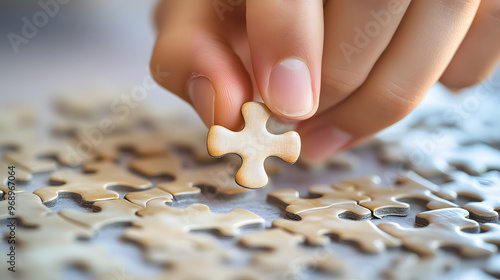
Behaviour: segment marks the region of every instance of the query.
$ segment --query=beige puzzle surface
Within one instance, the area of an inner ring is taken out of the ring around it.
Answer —
[[[164,154],[159,156],[137,159],[133,160],[130,164],[131,168],[149,177],[164,175],[170,175],[174,177],[173,181],[160,183],[157,187],[171,194],[175,197],[179,197],[192,195],[201,193],[200,188],[205,186],[215,188],[218,193],[229,195],[243,194],[248,190],[238,186],[233,180],[234,172],[223,163],[216,165],[191,169],[183,168],[181,161],[178,157]]]
[[[279,135],[275,135],[268,132],[266,127],[266,123],[271,113],[264,104],[256,102],[248,102],[243,105],[241,110],[245,123],[244,129],[238,132],[231,131],[221,126],[216,125],[211,128],[208,134],[207,141],[208,150],[209,154],[216,157],[220,157],[231,152],[237,154],[242,158],[242,163],[240,168],[236,174],[236,182],[240,185],[249,188],[260,188],[266,186],[268,182],[267,175],[264,168],[264,162],[267,157],[274,156],[281,158],[286,162],[293,163],[298,159],[300,152],[300,137],[297,133],[292,131]]]
[[[299,194],[298,191],[290,189],[284,189],[275,191],[268,194],[268,200],[284,206],[286,211],[286,215],[291,218],[297,218],[299,214],[309,211],[327,208],[340,204],[355,202],[363,202],[371,200],[368,196],[363,195],[359,192],[353,191],[345,191],[328,189],[328,191],[323,193],[321,197],[313,198],[299,198]],[[371,216],[371,212],[363,214],[359,218],[368,218]],[[316,190],[323,189],[323,186],[314,186],[309,190]]]
[[[240,209],[234,209],[228,213],[222,214],[211,213],[207,205],[199,204],[193,204],[184,209],[180,208],[173,208],[165,205],[165,200],[161,199],[156,199],[149,202],[146,208],[137,213],[142,218],[132,221],[133,228],[125,230],[124,235],[127,239],[132,240],[140,244],[147,249],[148,259],[155,262],[160,262],[165,261],[165,258],[171,258],[171,252],[189,252],[201,250],[210,250],[215,248],[215,243],[211,240],[205,237],[201,236],[190,235],[189,232],[195,230],[215,230],[225,236],[235,236],[239,234],[239,228],[245,226],[263,224],[264,220],[260,217],[246,210]]]
[[[444,142],[435,143],[439,152],[425,154],[420,164],[408,164],[408,158],[388,161],[402,163],[394,167],[380,163],[373,145],[395,157],[402,156],[394,147],[412,147],[402,155],[408,156],[420,151],[418,146],[435,131],[416,121],[409,127],[333,157],[320,169],[286,164],[275,156],[264,160],[273,151],[286,152],[266,141],[283,135],[274,135],[295,129],[294,125],[268,121],[269,112],[257,102],[243,111],[247,127],[241,132],[228,132],[224,143],[250,145],[250,160],[259,157],[258,168],[261,172],[262,162],[270,180],[267,187],[254,190],[242,187],[234,181],[241,161],[232,154],[220,159],[210,158],[207,151],[207,129],[178,109],[153,111],[142,103],[132,110],[126,119],[115,118],[112,131],[100,131],[103,137],[87,156],[73,159],[64,150],[98,135],[102,120],[115,117],[108,104],[95,104],[109,98],[102,96],[78,109],[78,98],[65,101],[71,105],[59,105],[54,120],[41,126],[42,118],[35,117],[34,111],[5,110],[14,116],[8,122],[0,118],[1,171],[0,232],[4,238],[0,244],[0,252],[8,248],[10,218],[17,218],[16,235],[17,272],[7,274],[6,256],[0,257],[1,279],[79,279],[186,279],[228,280],[329,279],[476,279],[487,280],[488,275],[498,277],[498,252],[500,229],[498,222],[498,174],[495,154],[474,140],[453,128],[442,128]],[[10,205],[5,183],[9,180],[6,171],[11,163],[16,166],[15,206]],[[39,132],[55,133],[38,142]],[[445,155],[450,151],[457,152],[467,148],[465,155]],[[262,133],[252,138],[242,132],[253,134],[253,130]],[[253,105],[258,112],[256,118],[251,111]],[[405,166],[419,173],[422,177],[408,171]],[[454,168],[468,172],[450,173]],[[417,127],[421,132],[411,133]]]
[[[243,246],[251,248],[265,249],[267,251],[262,251],[255,254],[251,261],[262,269],[266,269],[280,275],[276,275],[276,279],[283,278],[287,279],[297,277],[294,271],[294,267],[303,267],[321,270],[331,274],[339,274],[345,270],[345,265],[340,257],[326,254],[321,257],[316,257],[312,254],[297,246],[304,241],[303,237],[289,233],[280,229],[275,228],[241,237],[239,241]]]
[[[40,196],[44,203],[52,203],[58,198],[60,194],[75,194],[80,196],[83,204],[90,204],[96,201],[110,199],[118,199],[118,194],[114,191],[106,189],[112,186],[124,186],[140,190],[151,186],[150,182],[135,175],[121,168],[115,164],[110,162],[98,162],[84,165],[84,171],[92,172],[88,174],[84,173],[80,174],[69,171],[61,171],[51,175],[51,180],[64,183],[59,186],[47,187],[38,189],[34,193]]]
[[[447,272],[457,265],[457,261],[448,257],[442,255],[438,255],[429,257],[420,257],[415,254],[407,254],[402,257],[395,259],[388,269],[384,273],[387,278],[393,280],[415,280],[419,279],[423,280],[434,279],[442,279]]]
[[[301,221],[294,221],[279,219],[273,221],[273,225],[304,236],[309,244],[314,245],[326,245],[331,239],[326,234],[335,234],[341,240],[345,240],[355,242],[363,251],[371,253],[379,253],[383,251],[388,247],[396,247],[401,245],[400,240],[389,235],[379,229],[370,220],[350,220],[349,217],[366,218],[370,217],[371,213],[368,209],[360,206],[353,202],[340,204],[318,210],[310,211],[299,214]]]
[[[118,223],[128,223],[138,218],[135,213],[143,208],[128,201],[123,199],[113,199],[111,200],[96,201],[92,206],[96,213],[84,213],[68,209],[61,210],[58,214],[68,220],[74,223],[82,226],[95,232],[105,226]]]
[[[397,224],[393,223],[386,223],[379,225],[379,228],[392,235],[401,239],[405,247],[423,256],[431,256],[437,254],[437,249],[444,247],[452,247],[458,249],[462,255],[470,257],[491,255],[497,252],[497,248],[494,244],[500,245],[500,225],[496,224],[485,224],[480,227],[477,222],[467,219],[469,213],[464,209],[440,209],[419,213],[416,217],[416,224],[427,225],[423,227],[417,228],[403,228]],[[481,233],[476,232],[481,228]]]
[[[151,200],[158,199],[162,199],[166,202],[164,203],[169,203],[173,202],[173,198],[172,194],[169,193],[157,188],[153,188],[151,189],[142,191],[134,192],[127,193],[124,198],[131,202],[144,208],[148,206],[147,205]]]
[[[409,204],[398,201],[400,199],[419,199],[427,202],[426,206],[430,209],[436,209],[454,207],[458,207],[457,205],[447,200],[441,198],[431,193],[440,191],[438,186],[427,180],[415,174],[410,172],[408,176],[404,177],[398,177],[396,183],[393,187],[385,186],[381,183],[380,177],[376,176],[351,180],[345,180],[340,185],[331,187],[345,191],[351,189],[359,191],[372,199],[368,201],[360,202],[361,205],[370,209],[375,217],[381,218],[388,215],[401,216],[407,216],[410,207]],[[311,190],[312,193],[321,194],[328,193],[328,189],[322,188],[321,190],[315,189]]]
[[[23,191],[21,187],[17,186],[17,181],[26,182],[32,180],[32,174],[29,172],[17,167],[10,162],[4,160],[0,160],[0,195],[3,191],[4,194],[8,193],[11,189],[15,188],[14,192],[19,192]],[[12,174],[12,170],[9,169],[10,166],[15,166],[14,170],[14,174]],[[15,180],[9,180],[9,175],[11,178],[15,178]]]
[[[458,171],[451,174],[451,181],[441,186],[441,191],[438,195],[450,200],[456,200],[459,195],[479,200],[480,201],[469,202],[462,206],[465,209],[469,211],[471,218],[480,222],[498,222],[498,212],[500,209],[500,171],[492,171],[485,173],[480,176],[471,176],[463,172]]]

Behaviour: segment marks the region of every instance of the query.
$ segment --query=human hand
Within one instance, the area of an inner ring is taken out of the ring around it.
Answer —
[[[472,85],[487,77],[495,68],[500,58],[500,0],[426,0],[386,0],[382,1],[364,0],[349,1],[343,0],[294,0],[164,0],[159,5],[156,18],[159,34],[151,62],[152,75],[159,83],[192,105],[206,125],[219,124],[236,131],[242,127],[241,105],[259,95],[273,113],[283,118],[300,121],[297,129],[302,139],[302,156],[311,163],[325,160],[338,151],[348,148],[401,119],[415,108],[433,84],[439,80],[449,88],[458,89]],[[166,77],[160,73],[170,73]]]

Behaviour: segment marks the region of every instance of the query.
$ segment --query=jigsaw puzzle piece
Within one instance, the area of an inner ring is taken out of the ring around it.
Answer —
[[[77,166],[81,164],[85,161],[91,159],[92,156],[88,154],[78,153],[74,142],[62,140],[51,140],[51,142],[45,143],[40,143],[33,139],[31,143],[24,143],[15,151],[9,151],[4,154],[4,159],[10,161],[18,166],[23,168],[31,172],[36,173],[52,171],[58,168],[57,167],[58,163],[69,166]]]
[[[312,269],[317,269],[330,274],[340,274],[345,271],[345,264],[340,258],[331,254],[321,253],[322,258],[318,258],[303,248],[299,246],[305,240],[302,236],[290,233],[278,228],[272,228],[264,231],[246,235],[240,238],[239,243],[248,248],[263,249],[267,251],[256,252],[253,256],[251,261],[255,266],[268,272],[283,275],[287,275],[292,278],[296,277],[295,272],[289,267],[293,263],[294,266],[306,267]]]
[[[482,143],[477,143],[472,145],[464,145],[452,151],[445,152],[445,157],[450,164],[464,170],[468,173],[474,175],[479,175],[491,170],[500,170],[500,151],[492,147]]]
[[[497,211],[500,211],[500,171],[491,171],[478,176],[470,176],[464,172],[458,171],[450,175],[451,182],[446,183],[441,186],[441,192],[437,195],[452,201],[459,195],[479,200],[475,202],[468,202],[462,207],[470,212],[470,218],[482,223],[489,222],[498,222],[499,218],[499,215]]]
[[[102,139],[94,148],[97,158],[104,160],[116,160],[118,157],[118,153],[120,149],[128,149],[140,156],[147,156],[157,154],[161,154],[167,152],[167,146],[159,133],[151,132],[135,132],[131,131],[131,132],[119,134],[106,135]],[[83,135],[78,137],[82,139]]]
[[[184,196],[195,195],[201,193],[200,188],[207,187],[216,189],[217,192],[223,195],[237,195],[245,193],[247,190],[238,186],[231,177],[232,173],[232,167],[226,163],[190,169],[182,168],[182,164],[179,158],[168,155],[157,156],[133,160],[130,164],[131,168],[140,173],[150,177],[155,176],[166,175],[173,176],[174,180],[158,184],[158,188],[170,193],[176,198],[180,198]]]
[[[96,213],[85,213],[69,209],[60,210],[58,214],[68,220],[94,232],[108,225],[119,223],[129,223],[134,220],[137,219],[136,212],[144,208],[123,199],[116,199],[112,200],[97,201],[92,206]]]
[[[319,194],[321,186],[314,186],[309,189],[314,191],[312,193],[321,195],[320,197],[314,198],[300,198],[298,191],[290,189],[277,190],[268,194],[268,200],[278,203],[278,204],[286,207],[286,215],[291,218],[297,219],[297,216],[305,212],[315,210],[327,208],[335,205],[352,202],[361,202],[370,201],[369,197],[361,194],[360,192],[348,190],[343,191],[331,189],[329,191]],[[369,212],[367,218],[371,216],[371,212]]]
[[[28,279],[53,280],[64,279],[64,271],[70,267],[82,268],[88,276],[95,279],[104,274],[109,268],[111,261],[109,254],[104,248],[98,246],[81,243],[76,243],[71,245],[61,246],[50,246],[40,245],[33,247],[21,249],[19,252],[19,266],[16,272],[20,277],[15,279]]]
[[[322,169],[329,166],[344,168],[351,169],[359,164],[359,158],[354,152],[349,150],[345,150],[338,153],[328,159],[323,163],[312,163],[300,158],[298,162],[303,166],[308,169]]]
[[[495,255],[489,259],[484,269],[484,271],[493,276],[500,279],[500,255]]]
[[[54,203],[60,194],[74,194],[80,196],[83,204],[91,204],[96,201],[111,199],[119,199],[118,192],[106,189],[112,186],[124,186],[140,190],[151,186],[150,182],[131,173],[110,162],[99,162],[87,164],[83,168],[85,172],[92,172],[90,173],[76,173],[69,171],[60,171],[51,175],[51,180],[64,183],[60,186],[46,187],[38,189],[34,193],[41,197],[42,201],[47,204]]]
[[[264,168],[264,162],[267,157],[271,156],[275,156],[280,158],[286,162],[293,163],[298,159],[300,152],[300,137],[297,132],[292,131],[278,135],[269,133],[265,125],[271,114],[269,110],[264,104],[256,102],[247,102],[242,107],[242,113],[245,123],[244,129],[238,132],[234,132],[218,125],[212,126],[208,134],[207,141],[208,150],[209,154],[215,157],[220,157],[230,153],[238,154],[242,159],[242,163],[240,168],[236,174],[236,182],[240,185],[249,188],[261,188],[268,184],[268,178]]]
[[[369,220],[359,220],[357,221],[345,219],[351,217],[361,217],[366,219],[371,216],[371,212],[367,209],[358,205],[354,202],[349,203],[339,204],[330,207],[318,210],[310,211],[300,214],[301,221],[293,221],[281,219],[273,221],[273,225],[304,236],[309,244],[314,245],[324,245],[330,242],[330,238],[325,234],[335,234],[342,240],[352,241],[358,244],[363,251],[373,253],[379,253],[385,250],[386,247],[396,247],[401,245],[400,240],[389,235],[379,229]]]
[[[152,278],[150,280],[176,279],[177,280],[189,280],[193,279],[202,280],[210,280],[215,278],[222,280],[231,280],[240,279],[251,280],[266,279],[255,271],[251,271],[248,269],[242,269],[233,267],[228,265],[232,260],[232,256],[228,252],[218,249],[214,249],[210,250],[197,252],[170,252],[164,262],[169,268]]]
[[[16,193],[25,191],[17,185],[17,181],[26,182],[32,180],[32,174],[24,169],[18,167],[11,163],[4,160],[0,160],[0,195],[2,192],[5,194],[12,190]],[[14,180],[9,180],[9,176],[12,179],[16,179]],[[13,167],[15,168],[8,168]]]
[[[148,190],[128,193],[125,195],[125,199],[135,204],[144,208],[148,206],[147,205],[151,200],[160,198],[165,200],[166,203],[171,203],[173,202],[173,198],[172,194],[157,188],[153,188]]]
[[[205,236],[193,235],[188,233],[193,230],[216,230],[223,235],[228,236],[234,236],[239,234],[239,227],[251,225],[260,225],[265,222],[262,218],[248,211],[241,209],[236,209],[232,210],[228,213],[220,214],[211,213],[208,206],[200,204],[193,204],[184,209],[170,207],[165,205],[165,200],[161,199],[155,199],[148,202],[148,207],[138,212],[140,218],[132,222],[133,227],[125,230],[124,237],[139,244],[147,250],[146,254],[148,259],[153,262],[165,262],[172,257],[172,251],[176,254],[213,250],[218,247],[213,240]]]
[[[60,216],[55,214],[51,214],[43,217],[34,222],[34,226],[27,228],[23,227],[17,229],[16,244],[17,242],[24,248],[36,247],[39,244],[43,244],[46,246],[52,245],[53,246],[62,246],[71,244],[78,239],[88,239],[92,236],[90,230],[84,228],[74,223],[68,221]]]
[[[416,280],[443,279],[445,273],[449,272],[452,269],[457,266],[457,262],[450,258],[442,255],[431,256],[422,258],[415,254],[406,254],[402,257],[396,258],[390,266],[384,271],[384,275],[391,280]]]
[[[439,248],[444,247],[452,247],[458,249],[463,256],[470,257],[486,256],[497,252],[497,248],[494,244],[500,244],[500,225],[494,224],[486,224],[481,227],[482,233],[477,233],[479,230],[479,224],[473,220],[467,219],[469,212],[464,209],[441,209],[423,212],[416,215],[416,224],[427,226],[416,228],[404,228],[395,223],[388,223],[380,224],[379,228],[391,235],[401,239],[403,243],[403,246],[417,253],[422,256],[432,256],[437,254]],[[477,232],[475,233],[465,233],[467,232]]]
[[[172,223],[172,225],[187,232],[193,230],[215,230],[225,236],[235,236],[239,234],[239,228],[244,226],[257,225],[261,225],[264,223],[264,219],[257,215],[249,211],[242,209],[234,209],[227,213],[223,214],[212,213],[207,205],[199,204],[193,204],[184,209],[170,207],[165,205],[162,200],[158,202],[155,200],[151,205],[144,209],[139,211],[138,215],[142,216],[157,215],[168,218],[166,222]]]
[[[374,216],[380,218],[391,215],[394,216],[407,216],[410,208],[409,204],[397,201],[401,199],[419,199],[427,202],[426,206],[430,209],[437,209],[455,207],[459,206],[435,195],[432,193],[440,191],[440,187],[414,173],[410,172],[407,176],[397,178],[393,187],[385,186],[381,183],[380,177],[376,176],[343,181],[340,185],[333,187],[342,190],[354,189],[371,198],[371,201],[360,202],[361,205],[372,210]]]
[[[5,107],[0,110],[0,131],[4,135],[10,134],[20,130],[29,129],[33,128],[36,123],[37,116],[36,111],[34,108],[22,106],[15,107]]]
[[[17,218],[23,225],[28,226],[35,226],[39,224],[39,220],[46,216],[52,214],[52,211],[42,203],[41,199],[36,195],[32,193],[28,192],[20,192],[15,194],[15,204],[9,203],[9,200],[5,199],[0,202],[0,220],[6,220],[9,218]]]

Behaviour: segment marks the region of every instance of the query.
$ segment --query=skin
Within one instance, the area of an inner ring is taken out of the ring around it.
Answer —
[[[295,0],[164,0],[157,6],[156,23],[159,31],[151,62],[152,75],[161,85],[192,105],[207,126],[218,124],[233,130],[240,130],[244,124],[239,110],[244,102],[262,99],[273,113],[285,120],[296,122],[302,139],[302,158],[311,162],[320,162],[340,151],[356,144],[403,118],[414,109],[433,85],[439,81],[451,89],[456,90],[476,84],[489,76],[500,62],[500,1],[495,0]]]

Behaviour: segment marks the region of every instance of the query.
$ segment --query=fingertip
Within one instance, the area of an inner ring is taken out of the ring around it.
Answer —
[[[353,136],[349,133],[332,125],[325,123],[311,123],[299,126],[298,131],[301,136],[302,144],[302,148],[301,157],[306,161],[310,163],[319,163],[324,162],[337,153],[341,151],[353,141]]]
[[[313,89],[311,73],[306,63],[299,59],[295,58],[288,58],[283,60],[274,67],[270,76],[267,94],[267,102],[271,110],[278,115],[290,119],[303,120],[313,115],[317,109],[318,105],[318,101]]]

